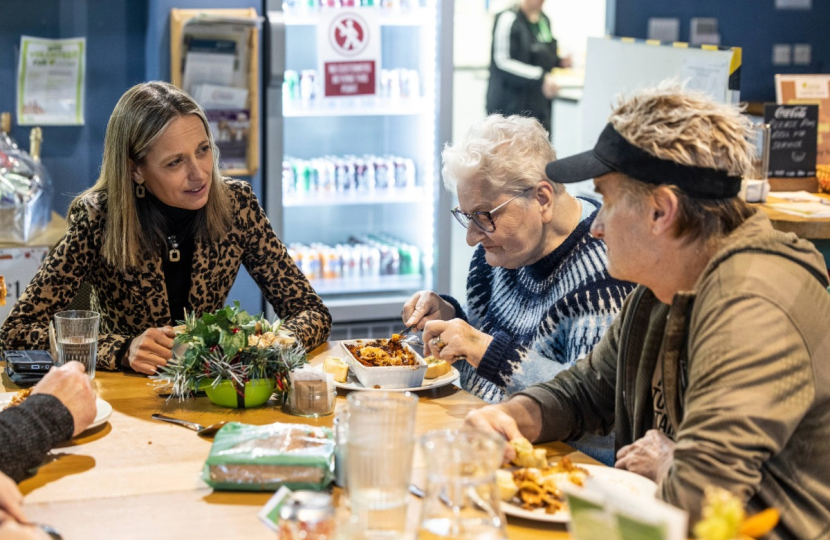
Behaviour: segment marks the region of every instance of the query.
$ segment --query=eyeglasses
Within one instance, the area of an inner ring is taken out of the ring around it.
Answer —
[[[461,211],[457,205],[451,212],[456,219],[464,228],[468,228],[471,221],[477,225],[481,229],[485,232],[491,233],[495,231],[495,223],[492,215],[512,201],[520,197],[536,186],[532,186],[525,189],[518,194],[489,211],[478,211],[471,214]]]

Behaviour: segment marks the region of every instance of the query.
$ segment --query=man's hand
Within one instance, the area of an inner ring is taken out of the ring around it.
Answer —
[[[149,375],[155,374],[158,368],[167,365],[167,361],[171,359],[175,333],[172,327],[166,326],[161,328],[150,328],[133,340],[129,348],[128,359],[131,368],[137,372]]]
[[[23,497],[14,481],[3,473],[0,473],[0,514],[4,513],[9,517],[19,522],[27,522],[22,510]]]
[[[476,329],[461,319],[453,319],[449,321],[429,321],[424,328],[423,339],[425,346],[424,354],[440,358],[450,363],[459,357],[464,357],[469,364],[477,368],[492,341],[493,337]]]
[[[96,398],[88,377],[85,372],[85,368],[80,362],[72,361],[58,368],[52,368],[47,374],[32,390],[32,394],[50,394],[57,398],[71,413],[74,423],[74,429],[73,436],[80,434],[91,424],[97,414]]]
[[[653,429],[648,431],[642,438],[629,445],[622,447],[617,454],[616,468],[625,469],[646,477],[658,483],[668,470],[672,463],[674,450],[676,443],[670,439],[661,431]]]
[[[464,423],[464,428],[499,434],[509,442],[515,438],[523,437],[514,418],[500,409],[497,405],[484,407],[470,412],[467,416]],[[504,462],[508,462],[515,458],[515,451],[512,445],[506,443],[504,454]]]
[[[434,292],[426,290],[423,290],[416,293],[405,303],[401,314],[404,323],[407,327],[414,326],[419,330],[423,330],[428,321],[437,320],[449,320],[455,317],[455,310],[452,305],[447,302]]]

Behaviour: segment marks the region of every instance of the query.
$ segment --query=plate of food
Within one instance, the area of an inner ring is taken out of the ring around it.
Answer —
[[[520,466],[501,469],[497,471],[497,483],[501,500],[501,508],[506,515],[537,521],[556,523],[567,523],[571,518],[561,487],[566,484],[581,486],[592,477],[616,484],[639,496],[655,496],[657,485],[649,479],[628,471],[600,465],[573,464],[567,456],[554,463],[548,463],[544,449],[533,449],[532,445],[525,439],[510,441],[517,450],[517,457],[513,463]]]
[[[328,356],[319,369],[334,374],[335,384],[338,388],[354,390],[400,391],[417,391],[440,387],[456,381],[461,374],[446,361],[432,357],[423,358],[409,345],[394,339],[358,340],[342,341],[343,358]]]
[[[14,392],[0,393],[0,411],[19,405],[30,395],[32,389],[30,388]],[[92,423],[87,429],[91,429],[99,426],[105,423],[110,417],[113,411],[112,406],[104,400],[96,397],[96,403],[97,411],[96,416]]]

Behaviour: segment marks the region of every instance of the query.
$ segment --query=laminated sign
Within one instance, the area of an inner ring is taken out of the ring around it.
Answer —
[[[342,97],[376,95],[380,61],[381,41],[380,28],[377,17],[377,10],[371,9],[356,10],[348,9],[328,9],[320,12],[320,21],[317,27],[319,73],[323,74],[324,97]]]

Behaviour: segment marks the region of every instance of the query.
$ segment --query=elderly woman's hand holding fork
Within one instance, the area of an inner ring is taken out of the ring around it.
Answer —
[[[455,308],[448,302],[432,291],[419,291],[412,296],[403,307],[402,318],[407,327],[413,327],[423,331],[424,355],[431,355],[451,363],[460,360],[465,360],[476,368],[493,338],[488,334],[478,331],[466,322],[455,317]]]

